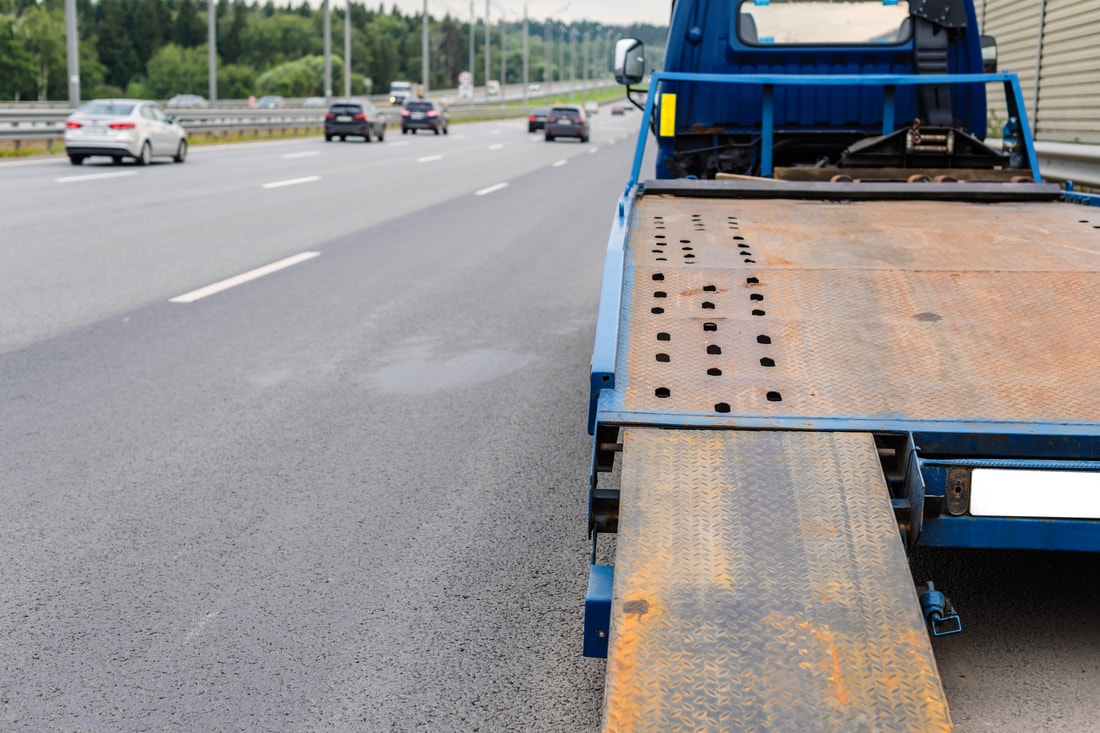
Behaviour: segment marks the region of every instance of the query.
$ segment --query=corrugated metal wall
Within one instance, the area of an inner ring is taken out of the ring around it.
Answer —
[[[1100,144],[1100,56],[1095,48],[1100,36],[1100,0],[1045,0],[1045,12],[1043,0],[975,0],[977,14],[984,33],[997,38],[999,54],[998,70],[1013,72],[1019,76],[1029,118],[1038,140]],[[991,86],[989,90],[990,136],[997,136],[1006,118],[1003,91]],[[1035,82],[1036,62],[1040,60],[1038,112],[1035,108]]]

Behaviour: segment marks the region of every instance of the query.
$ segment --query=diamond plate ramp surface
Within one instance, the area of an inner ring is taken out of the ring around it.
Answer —
[[[947,731],[953,728],[893,515],[873,440],[870,434],[628,428],[625,435],[620,517],[603,723],[607,731]]]

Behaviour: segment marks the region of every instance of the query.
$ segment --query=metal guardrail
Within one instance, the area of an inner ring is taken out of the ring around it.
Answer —
[[[1100,188],[1100,145],[1036,141],[1034,145],[1041,174],[1044,180],[1055,182],[1072,181],[1076,184],[1083,185],[1093,188]],[[1003,143],[1002,139],[988,138],[985,142],[988,147],[1000,153]]]

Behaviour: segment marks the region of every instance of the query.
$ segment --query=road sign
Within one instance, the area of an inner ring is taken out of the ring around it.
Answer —
[[[462,71],[458,77],[458,81],[460,86],[472,86],[474,82],[473,75],[470,71]]]

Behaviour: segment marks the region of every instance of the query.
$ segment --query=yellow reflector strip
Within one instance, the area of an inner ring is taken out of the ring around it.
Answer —
[[[660,136],[665,137],[671,137],[675,135],[676,110],[676,94],[662,94],[661,99],[660,122]]]

